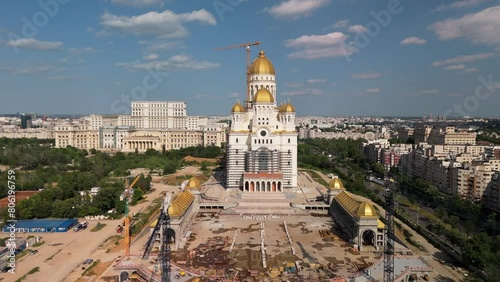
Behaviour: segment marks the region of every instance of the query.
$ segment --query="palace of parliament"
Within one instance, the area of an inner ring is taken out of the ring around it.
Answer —
[[[17,138],[55,139],[55,147],[62,147],[71,146],[81,149],[95,149],[113,151],[134,152],[137,148],[138,152],[144,152],[148,149],[163,150],[169,150],[195,146],[208,146],[212,145],[219,146],[226,142],[226,131],[227,123],[209,122],[207,117],[186,115],[186,102],[180,101],[132,101],[131,106],[131,115],[91,115],[80,119],[68,121],[68,120],[54,122],[45,128],[9,129],[0,132],[0,137]]]

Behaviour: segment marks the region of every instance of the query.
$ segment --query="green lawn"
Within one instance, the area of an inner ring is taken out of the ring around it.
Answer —
[[[91,232],[97,232],[103,229],[103,228],[107,225],[99,222],[98,222],[95,227],[94,226],[91,230]]]

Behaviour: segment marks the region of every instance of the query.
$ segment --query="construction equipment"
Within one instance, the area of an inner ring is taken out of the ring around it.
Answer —
[[[158,259],[161,265],[161,282],[170,282],[170,249],[171,235],[169,231],[170,227],[170,219],[168,211],[172,199],[170,195],[166,193],[162,207],[160,211],[160,215],[153,231],[146,245],[144,254],[143,255],[143,260],[147,260],[152,249],[158,235],[159,231],[161,236],[160,247],[160,253]]]
[[[394,219],[395,204],[394,197],[395,189],[396,191],[394,180],[390,179],[387,183],[384,191],[385,203],[385,208],[386,212],[385,217],[385,233],[384,256],[384,269],[383,282],[393,282],[394,280],[394,227],[393,223]]]
[[[238,48],[246,48],[246,54],[247,64],[246,68],[247,84],[247,101],[251,101],[250,92],[249,80],[250,74],[250,46],[256,46],[260,45],[260,41],[256,41],[258,42],[239,44],[213,49],[216,50],[222,50]]]
[[[121,201],[125,201],[125,217],[124,221],[125,235],[125,256],[128,256],[130,252],[130,224],[129,207],[129,203],[131,200],[133,195],[133,191],[132,188],[137,182],[140,179],[141,175],[138,175],[130,185],[129,184],[128,178],[126,178],[125,183],[125,189],[124,193],[121,194],[120,199]]]

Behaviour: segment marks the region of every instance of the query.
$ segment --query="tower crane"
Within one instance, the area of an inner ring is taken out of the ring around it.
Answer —
[[[384,192],[386,216],[385,214],[385,229],[384,260],[384,269],[383,282],[394,282],[394,227],[393,223],[394,219],[394,212],[395,206],[394,195],[396,188],[393,178],[387,182]]]
[[[125,183],[125,191],[121,194],[120,199],[120,200],[125,202],[125,217],[124,221],[125,235],[125,256],[128,256],[130,252],[130,222],[129,207],[129,203],[132,199],[133,194],[133,190],[132,188],[137,182],[140,179],[141,175],[138,175],[130,185],[129,184],[128,178],[126,178]]]
[[[250,89],[249,85],[250,69],[250,46],[256,46],[260,45],[260,41],[256,41],[256,42],[240,44],[233,45],[214,49],[219,51],[222,50],[238,48],[245,48],[246,50],[246,56],[247,64],[246,68],[247,82],[247,101],[251,100],[250,99]]]
[[[165,196],[157,223],[146,245],[144,253],[142,258],[144,260],[148,259],[150,253],[156,240],[158,233],[162,234],[161,235],[160,248],[160,252],[158,258],[159,262],[161,266],[161,282],[171,282],[170,275],[171,271],[170,260],[170,242],[171,240],[169,231],[170,227],[170,219],[168,211],[172,198],[168,193]],[[153,277],[156,270],[156,268],[153,273]]]

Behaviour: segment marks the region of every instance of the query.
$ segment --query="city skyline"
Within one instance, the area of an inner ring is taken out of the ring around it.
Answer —
[[[194,1],[128,0],[99,1],[91,4],[65,0],[47,0],[28,3],[7,2],[9,14],[0,19],[0,82],[3,86],[1,112],[6,114],[18,112],[36,112],[50,114],[130,114],[130,100],[187,100],[189,115],[229,115],[229,109],[236,99],[245,100],[245,50],[241,49],[217,51],[213,48],[248,42],[260,41],[262,45],[251,48],[251,60],[255,59],[260,49],[264,50],[278,70],[277,103],[289,100],[298,106],[297,116],[338,116],[355,115],[378,116],[498,116],[500,81],[495,65],[499,63],[500,41],[493,31],[500,27],[500,7],[497,1],[479,0],[443,1],[434,4],[392,0],[381,3],[354,1],[343,3],[328,0],[286,1],[238,1],[220,0],[204,3]]]

